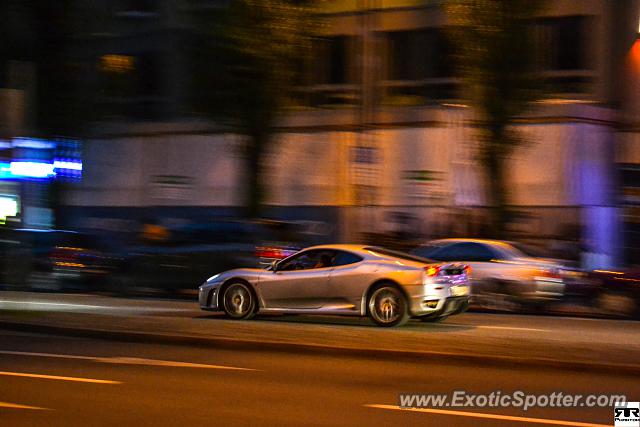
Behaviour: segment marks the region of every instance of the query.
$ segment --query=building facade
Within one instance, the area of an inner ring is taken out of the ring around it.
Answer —
[[[330,239],[357,240],[365,233],[391,233],[407,227],[417,236],[480,235],[486,232],[485,178],[478,164],[472,110],[463,103],[446,33],[447,23],[441,1],[429,0],[326,1],[324,35],[316,44],[294,107],[282,117],[267,163],[267,216],[327,222],[331,227]],[[541,49],[537,67],[549,94],[515,125],[528,142],[519,147],[510,160],[508,202],[519,214],[511,232],[547,238],[578,238],[605,256],[608,265],[620,262],[622,253],[636,246],[633,197],[635,182],[622,188],[621,175],[630,180],[639,157],[636,147],[640,85],[634,63],[640,11],[637,0],[552,1],[532,26]],[[190,114],[187,93],[190,60],[184,53],[191,29],[188,12],[224,7],[225,2],[162,1],[97,2],[102,28],[84,53],[95,57],[96,71],[91,80],[106,117],[85,144],[83,180],[68,196],[68,221],[95,227],[117,221],[154,215],[170,219],[237,215],[241,202],[243,168],[239,151],[242,138]]]

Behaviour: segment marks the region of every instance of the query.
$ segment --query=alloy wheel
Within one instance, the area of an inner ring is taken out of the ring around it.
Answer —
[[[255,302],[251,291],[244,283],[235,283],[228,286],[225,291],[223,297],[223,308],[225,312],[229,317],[241,319],[249,317],[254,311]]]
[[[404,322],[408,317],[406,303],[402,294],[397,288],[389,286],[385,286],[377,289],[373,292],[369,300],[369,313],[376,324],[383,326],[394,326]]]

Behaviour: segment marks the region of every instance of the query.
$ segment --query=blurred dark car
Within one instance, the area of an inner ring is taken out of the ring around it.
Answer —
[[[290,246],[277,242],[261,242],[260,245],[255,247],[255,254],[258,259],[259,266],[264,267],[271,265],[274,261],[278,261],[288,257],[299,251],[300,247]]]
[[[598,291],[594,301],[595,308],[602,314],[613,316],[640,319],[640,268],[635,267],[633,268],[618,270],[595,270],[590,273],[590,277],[599,284]]]
[[[64,230],[16,229],[5,234],[5,240],[12,243],[10,248],[6,249],[3,273],[5,283],[11,288],[38,290],[97,290],[103,283],[115,266],[106,243],[98,237],[90,234]]]
[[[20,243],[16,238],[15,233],[11,228],[0,227],[0,287],[4,288],[5,287],[10,288],[12,283],[16,280],[15,274],[13,272],[16,266],[16,261],[18,261],[16,254],[20,251],[21,247]]]
[[[145,242],[119,250],[120,265],[109,281],[109,289],[117,293],[126,294],[150,294],[159,292],[176,294],[186,290],[193,291],[210,276],[212,271],[222,271],[244,267],[257,267],[269,257],[278,258],[297,251],[292,242],[295,238],[295,232],[281,222],[271,221],[254,222],[235,220],[213,220],[193,223],[169,230],[166,241]]]
[[[108,287],[111,291],[122,294],[146,294],[158,292],[167,292],[173,294],[185,289],[194,290],[196,286],[210,276],[212,270],[234,269],[241,266],[254,264],[253,245],[244,243],[225,243],[211,244],[194,242],[190,244],[184,242],[161,245],[128,247],[125,252],[120,254],[119,266],[110,279]]]
[[[270,220],[263,220],[256,223],[256,238],[255,255],[258,261],[258,267],[266,268],[274,262],[281,260],[299,251],[304,247],[308,245],[318,243],[306,241],[300,237],[304,233],[302,224],[294,222]]]

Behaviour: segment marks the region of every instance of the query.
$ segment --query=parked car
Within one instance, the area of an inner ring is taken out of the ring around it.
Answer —
[[[471,301],[472,306],[510,311],[518,310],[524,307],[539,309],[549,303],[561,300],[565,294],[566,281],[563,277],[562,265],[556,261],[527,255],[513,244],[505,241],[478,239],[443,239],[429,242],[412,250],[411,254],[441,262],[463,262],[471,267],[472,296]]]
[[[293,246],[289,246],[279,242],[260,242],[260,245],[255,247],[255,253],[259,266],[266,267],[270,266],[275,261],[281,260],[299,251],[300,248]]]
[[[248,265],[257,265],[253,255],[254,245],[246,243],[182,243],[153,246],[149,245],[127,247],[120,254],[119,266],[110,279],[109,284],[109,290],[119,294],[142,294],[163,293],[176,294],[186,290],[195,291],[194,283],[199,283],[210,275],[211,269],[225,269]]]
[[[308,248],[275,263],[268,269],[250,268],[236,269],[217,274],[209,278],[199,289],[199,302],[202,310],[222,311],[229,317],[235,319],[249,319],[259,312],[272,313],[294,313],[357,316],[368,316],[379,326],[394,326],[403,324],[411,317],[417,317],[425,321],[438,321],[466,310],[468,304],[469,284],[466,266],[458,263],[435,263],[416,256],[377,247],[353,245],[323,245]]]
[[[10,232],[11,240],[15,244],[6,252],[5,276],[10,287],[25,288],[36,290],[56,290],[73,289],[92,290],[100,287],[114,266],[114,261],[105,241],[94,235],[67,230],[51,229],[17,229]]]
[[[210,276],[211,270],[223,270],[241,267],[258,267],[259,260],[255,242],[267,235],[263,227],[253,222],[235,220],[217,219],[194,222],[168,230],[166,239],[159,241],[141,241],[137,244],[124,247],[119,250],[119,267],[110,280],[109,288],[116,293],[125,294],[179,293],[196,291],[194,284],[200,283]]]

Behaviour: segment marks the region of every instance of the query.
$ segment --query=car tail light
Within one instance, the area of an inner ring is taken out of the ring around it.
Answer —
[[[560,269],[552,268],[550,269],[542,269],[538,272],[538,276],[556,279],[561,279],[561,274],[559,270]]]
[[[424,268],[427,276],[429,277],[433,277],[438,275],[440,271],[440,266],[429,266]]]
[[[80,250],[78,248],[60,247],[55,247],[50,253],[49,257],[55,261],[74,261],[78,258]]]
[[[470,277],[472,272],[472,267],[468,265],[464,267],[464,271],[466,275]]]

